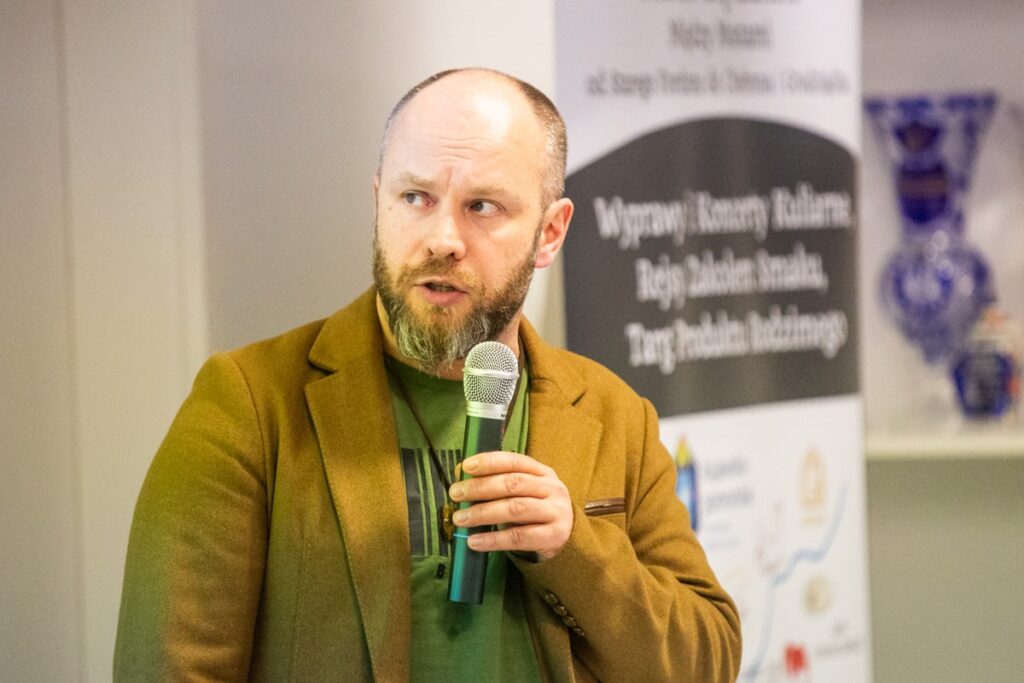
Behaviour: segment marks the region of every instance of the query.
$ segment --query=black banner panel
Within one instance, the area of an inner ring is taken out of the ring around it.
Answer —
[[[565,249],[568,348],[605,364],[652,400],[661,415],[674,415],[796,399],[857,393],[857,359],[855,161],[848,151],[835,142],[804,130],[770,122],[731,117],[691,121],[647,134],[576,171],[567,180],[566,195],[575,201],[576,211]]]

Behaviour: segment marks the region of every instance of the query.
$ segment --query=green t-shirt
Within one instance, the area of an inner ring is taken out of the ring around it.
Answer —
[[[386,361],[406,490],[410,531],[412,632],[410,669],[412,681],[541,681],[517,576],[509,578],[510,564],[503,551],[490,553],[483,605],[454,603],[447,600],[451,548],[441,529],[441,511],[445,500],[444,484],[429,456],[428,443],[394,380],[397,375],[420,417],[449,480],[454,482],[454,469],[461,456],[465,419],[465,401],[462,382],[437,378],[400,363],[389,357]],[[525,452],[528,423],[527,377],[524,372],[502,445],[505,450]]]

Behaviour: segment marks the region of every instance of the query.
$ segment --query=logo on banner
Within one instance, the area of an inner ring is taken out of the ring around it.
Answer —
[[[804,591],[804,602],[806,610],[810,613],[815,614],[827,611],[832,605],[834,601],[834,589],[831,581],[825,575],[816,575],[807,581]]]
[[[784,664],[787,680],[794,681],[811,681],[809,660],[806,647],[801,644],[786,644],[784,652]]]
[[[697,472],[693,458],[685,438],[681,437],[678,443],[675,456],[675,460],[677,475],[676,494],[684,504],[689,512],[691,528],[697,533],[699,526],[699,513]]]
[[[825,506],[827,498],[826,471],[823,459],[816,448],[812,447],[804,457],[800,474],[800,497],[803,510],[804,524],[809,525],[818,525],[825,521]]]

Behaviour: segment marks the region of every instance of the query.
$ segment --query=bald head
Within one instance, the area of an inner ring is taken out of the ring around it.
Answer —
[[[498,71],[474,68],[442,71],[429,77],[412,88],[398,101],[387,119],[379,155],[378,176],[382,170],[397,128],[406,125],[425,125],[424,116],[432,112],[448,112],[442,124],[454,129],[471,117],[490,118],[495,127],[515,125],[520,127],[521,144],[528,144],[536,131],[538,144],[536,151],[542,209],[561,197],[564,190],[567,147],[565,125],[557,109],[547,96],[530,84]]]

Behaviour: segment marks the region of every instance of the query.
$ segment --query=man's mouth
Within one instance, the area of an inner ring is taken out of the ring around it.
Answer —
[[[463,301],[468,293],[458,285],[447,279],[423,279],[415,284],[415,289],[426,302],[435,306],[446,307],[453,306]]]
[[[427,280],[419,283],[418,284],[434,292],[464,292],[464,290],[448,282],[442,281]]]

